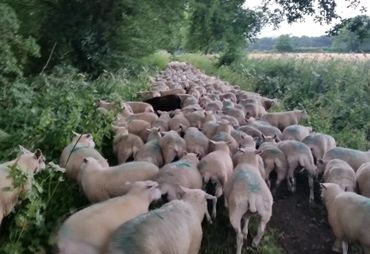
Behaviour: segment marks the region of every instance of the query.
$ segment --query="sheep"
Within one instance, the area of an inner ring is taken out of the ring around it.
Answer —
[[[209,141],[208,137],[196,128],[194,127],[189,127],[185,132],[184,139],[186,143],[186,148],[187,152],[198,154],[200,158],[204,157],[207,153],[209,148]]]
[[[138,136],[134,134],[128,133],[127,128],[126,131],[122,130],[118,136],[116,135],[113,141],[113,152],[116,154],[117,158],[119,164],[126,162],[130,157],[134,158],[136,154],[141,148],[144,144],[141,138]],[[126,129],[124,128],[119,128],[122,129]]]
[[[234,167],[236,167],[241,159],[243,158],[244,154],[246,149],[255,149],[255,146],[251,146],[251,145],[249,146],[244,146],[239,148],[237,152],[233,154],[232,159]],[[267,176],[266,174],[264,162],[260,154],[257,154],[258,165],[258,169],[260,174],[263,179],[267,182]]]
[[[161,111],[159,110],[156,112],[160,115],[159,118],[152,123],[152,127],[154,127],[159,128],[162,132],[170,130],[169,129],[169,122],[171,118],[170,116],[170,112],[165,111]]]
[[[157,200],[162,196],[158,187],[158,183],[151,181],[138,181],[133,183],[128,183],[129,190],[127,194],[98,203],[87,207],[75,213],[65,220],[63,224],[59,229],[57,238],[59,253],[64,254],[77,254],[84,253],[97,254],[106,252],[107,243],[113,233],[120,225],[133,218],[148,211],[149,206],[153,201]]]
[[[306,137],[301,141],[304,143],[311,149],[314,159],[315,164],[318,164],[318,161],[323,158],[326,152],[335,147],[336,147],[336,142],[334,138],[332,136],[324,134],[318,133],[312,133],[308,136]],[[319,169],[319,173],[321,173],[324,171],[320,171],[320,167]],[[324,169],[323,167],[322,170]]]
[[[160,92],[155,90],[150,90],[152,91],[146,91],[138,92],[138,96],[143,100],[146,100],[161,96]]]
[[[178,193],[180,200],[174,200],[166,204],[160,208],[141,215],[121,225],[113,234],[109,242],[108,254],[128,253],[133,254],[174,253],[187,253],[195,254],[199,252],[203,233],[201,223],[207,211],[207,199],[216,199],[202,190],[197,190],[180,187],[182,189]]]
[[[255,147],[255,142],[253,137],[240,130],[238,130],[232,129],[230,135],[236,140],[239,145],[239,147],[244,147],[246,146],[251,147]]]
[[[355,191],[356,183],[356,176],[354,171],[348,163],[342,160],[338,159],[334,159],[329,161],[326,165],[325,171],[323,177],[324,182],[327,183],[335,183],[339,185],[343,190],[348,191],[354,192]]]
[[[180,137],[176,131],[172,130],[168,132],[164,132],[164,136],[159,140],[159,144],[162,151],[164,162],[166,164],[172,162],[173,160],[181,158],[186,150],[186,144],[184,139]]]
[[[158,115],[152,112],[148,112],[136,113],[133,114],[129,113],[121,112],[121,114],[120,114],[123,119],[128,122],[135,120],[143,120],[147,122],[151,125],[154,121],[158,119]]]
[[[178,109],[181,109],[181,100],[179,96],[177,95],[167,95],[163,96],[160,96],[145,100],[144,102],[148,103],[153,106],[154,110],[157,111],[157,110],[164,111],[170,111]]]
[[[152,163],[143,161],[137,161],[125,163],[113,167],[105,168],[102,167],[94,157],[85,157],[81,165],[80,178],[80,183],[86,196],[90,202],[98,202],[127,193],[127,187],[123,184],[127,181],[140,181],[151,180],[157,176],[159,171],[158,167]]]
[[[27,192],[31,189],[33,177],[34,174],[45,168],[45,159],[40,149],[36,149],[34,153],[21,146],[20,145],[21,155],[14,160],[10,161],[0,164],[0,186],[1,190],[0,195],[0,226],[4,217],[5,217],[11,213],[18,201],[20,195]],[[26,178],[24,182],[16,186],[13,180],[14,180],[10,175],[10,171],[14,166],[23,173]]]
[[[147,161],[152,163],[159,167],[160,167],[164,164],[163,157],[161,147],[160,148],[159,141],[161,137],[160,130],[161,129],[153,127],[155,128],[150,129],[149,132],[148,140],[140,150],[136,153],[134,157],[135,161]]]
[[[197,110],[192,112],[186,113],[185,114],[185,109],[183,109],[184,113],[185,118],[186,117],[190,124],[190,127],[195,127],[200,129],[202,128],[202,124],[204,120],[205,116],[204,110]]]
[[[114,111],[119,109],[119,105],[118,103],[103,101],[105,100],[99,100],[96,105],[98,111],[104,114],[106,114],[111,111]]]
[[[310,192],[309,197],[309,201],[310,203],[314,201],[314,190],[313,179],[317,174],[317,169],[314,163],[313,158],[311,151],[308,146],[301,142],[293,140],[285,140],[287,141],[282,141],[277,144],[278,148],[285,154],[287,160],[288,166],[288,171],[287,175],[288,179],[288,185],[291,192],[295,192],[296,186],[294,174],[295,170],[299,165],[308,171],[308,180]]]
[[[186,94],[185,93],[187,92],[184,89],[180,88],[172,88],[174,89],[170,89],[165,91],[160,91],[161,96],[172,95]]]
[[[328,212],[328,219],[331,227],[336,238],[336,240],[332,248],[333,251],[337,252],[341,252],[344,254],[348,254],[348,242],[358,242],[362,247],[365,254],[370,254],[370,236],[369,232],[370,224],[370,199],[357,194],[353,192],[346,192],[340,188],[337,184],[331,183],[321,184],[321,194]]]
[[[306,111],[302,110],[296,110],[292,111],[278,112],[264,114],[261,118],[261,120],[265,121],[278,128],[282,131],[288,126],[290,125],[297,124],[299,123],[301,119],[303,119],[307,117],[307,115]]]
[[[246,239],[248,234],[248,225],[251,213],[257,213],[261,219],[257,230],[257,234],[252,241],[252,245],[256,248],[259,244],[265,230],[266,225],[269,221],[271,217],[273,200],[271,193],[264,180],[261,176],[258,169],[258,160],[256,156],[259,152],[252,149],[245,149],[243,156],[234,170],[234,172],[225,189],[225,198],[229,213],[230,222],[237,235],[237,254],[241,254],[243,243],[243,238]],[[244,225],[242,229],[241,225],[241,221],[244,217]]]
[[[267,122],[262,121],[254,119],[255,118],[251,118],[247,119],[247,125],[257,128],[263,135],[268,136],[272,136],[276,135],[276,137],[281,141],[282,133],[279,128],[276,127],[271,125]]]
[[[124,102],[130,106],[133,112],[133,113],[137,113],[150,112],[154,113],[154,109],[153,109],[152,105],[149,104],[144,102],[133,101]]]
[[[93,157],[98,160],[99,164],[105,168],[109,166],[106,160],[98,151],[94,149],[95,145],[93,138],[91,134],[79,134],[74,132],[74,136],[71,143],[65,147],[60,157],[59,164],[61,167],[65,168],[65,172],[68,177],[75,180],[78,180],[79,170],[80,172],[80,166],[82,162],[83,158],[88,156]]]
[[[214,112],[221,111],[223,106],[222,103],[223,102],[217,101],[210,101],[212,102],[208,102],[205,106],[206,107],[204,107],[206,111],[212,111]]]
[[[215,141],[223,141],[228,143],[230,149],[230,153],[232,154],[236,152],[239,146],[238,142],[232,137],[231,132],[233,129],[233,127],[226,121],[222,121],[218,124],[220,125],[217,127],[216,133],[211,139]],[[212,147],[210,147],[210,150],[212,150]]]
[[[266,140],[259,146],[258,150],[261,151],[260,155],[262,158],[264,163],[266,175],[267,183],[271,188],[270,179],[270,175],[273,170],[275,170],[277,177],[273,191],[274,194],[279,187],[282,181],[286,178],[287,174],[288,167],[288,163],[284,152],[279,149],[275,141],[274,137],[262,137]]]
[[[360,194],[369,198],[370,198],[370,162],[369,162],[361,165],[359,169],[357,170],[356,175],[356,180],[358,188],[358,190]]]
[[[195,97],[191,95],[189,97],[185,98],[181,105],[183,109],[184,108],[192,105],[194,105],[198,104],[198,99]]]
[[[243,131],[245,133],[255,138],[260,137],[262,136],[262,132],[258,129],[256,127],[247,125],[242,125],[244,126],[240,126],[237,130]]]
[[[196,154],[192,153],[187,153],[178,161],[171,163],[167,164],[161,168],[158,176],[155,180],[160,184],[160,189],[162,194],[167,194],[167,199],[171,201],[176,198],[176,186],[178,185],[192,189],[202,189],[202,178],[197,168],[197,164],[200,162]]]
[[[317,164],[319,169],[321,170],[326,167],[327,162],[333,159],[340,159],[346,161],[355,171],[356,172],[359,167],[364,163],[370,162],[370,151],[365,152],[359,150],[341,147],[336,147],[331,149],[326,153],[325,154],[321,160],[319,160]]]
[[[281,139],[284,140],[294,140],[301,141],[306,137],[312,132],[312,127],[308,127],[296,124],[288,126],[283,130]]]
[[[238,123],[237,126],[242,125],[246,123],[245,121],[246,115],[243,110],[233,107],[224,107],[222,111],[225,115],[231,116],[237,119]]]
[[[216,190],[215,194],[218,199],[223,193],[223,190],[228,180],[231,176],[233,171],[233,162],[230,156],[230,150],[228,144],[225,142],[218,142],[210,140],[210,143],[214,145],[214,151],[208,154],[199,161],[198,167],[203,179],[204,183],[206,184],[210,181],[216,184]],[[214,204],[212,213],[214,218],[216,217],[216,204]]]
[[[178,109],[179,110],[175,110],[175,115],[170,119],[168,123],[169,125],[169,129],[177,132],[180,133],[189,127],[190,127],[190,123],[189,122],[182,111]]]
[[[265,109],[261,104],[257,103],[244,103],[246,104],[242,104],[244,108],[246,116],[247,117],[253,117],[258,119],[262,117],[263,115],[267,113]]]

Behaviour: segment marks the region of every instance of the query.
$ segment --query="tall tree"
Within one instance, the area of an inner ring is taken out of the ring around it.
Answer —
[[[370,17],[365,15],[361,15],[352,18],[344,19],[341,23],[336,25],[331,29],[329,33],[333,36],[333,48],[337,50],[349,52],[370,52]]]

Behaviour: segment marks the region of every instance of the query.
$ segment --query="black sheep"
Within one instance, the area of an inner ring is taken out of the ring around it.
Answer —
[[[171,111],[177,109],[181,109],[181,98],[177,95],[166,95],[164,96],[156,97],[143,101],[153,106],[154,110],[156,111],[160,110],[161,111]]]

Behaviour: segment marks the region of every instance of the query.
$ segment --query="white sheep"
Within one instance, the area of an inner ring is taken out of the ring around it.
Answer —
[[[94,149],[95,145],[93,138],[91,134],[79,134],[74,132],[74,137],[71,143],[65,147],[60,157],[59,164],[61,167],[65,168],[65,172],[67,176],[77,181],[79,173],[81,164],[84,158],[88,156],[93,157],[101,164],[101,166],[105,168],[109,166],[106,160],[98,151]]]
[[[243,238],[247,240],[248,230],[248,225],[251,213],[257,213],[261,219],[257,230],[257,234],[252,241],[252,245],[256,247],[258,246],[265,230],[266,225],[269,221],[271,217],[273,200],[272,195],[267,185],[261,175],[258,169],[258,160],[256,154],[260,152],[253,149],[245,149],[241,151],[245,154],[240,158],[232,176],[226,186],[225,191],[225,199],[228,209],[230,222],[237,234],[237,254],[241,254],[243,243]],[[244,219],[244,227],[241,226],[242,219]]]
[[[178,193],[180,200],[174,200],[159,208],[137,217],[121,225],[113,234],[110,240],[108,251],[109,254],[145,254],[174,253],[195,254],[199,253],[203,233],[201,224],[207,209],[207,199],[216,199],[202,190],[193,190],[181,187],[181,192]]]
[[[370,199],[357,194],[353,192],[346,192],[336,184],[332,183],[321,184],[321,194],[328,212],[328,220],[336,239],[332,249],[336,252],[341,252],[344,254],[348,254],[348,242],[357,242],[361,244],[365,254],[370,254],[370,236],[369,232],[370,224]]]
[[[45,159],[42,154],[41,150],[37,149],[34,154],[20,145],[21,155],[14,160],[10,161],[0,164],[0,226],[4,217],[8,215],[13,209],[17,203],[19,198],[20,194],[26,192],[30,189],[32,185],[33,175],[39,171],[45,168]],[[15,167],[23,172],[27,178],[24,183],[19,186],[15,186],[12,179],[9,175],[9,171],[11,167]]]
[[[335,183],[339,185],[343,190],[348,191],[354,192],[356,187],[356,176],[354,171],[352,167],[346,162],[342,160],[338,159],[334,159],[329,161],[326,165],[325,171],[323,177],[324,182],[327,183]]]
[[[362,195],[370,198],[370,162],[369,162],[361,165],[359,169],[357,170],[356,175],[356,180],[358,188],[359,193]]]
[[[60,254],[81,254],[86,253],[93,254],[105,253],[105,249],[108,241],[113,232],[121,225],[127,221],[135,217],[148,211],[149,205],[155,200],[157,200],[162,196],[158,188],[158,183],[151,181],[139,181],[128,184],[129,192],[125,195],[114,198],[89,206],[73,214],[65,221],[59,230],[58,235],[58,248]]]
[[[141,161],[137,161],[125,163],[113,167],[103,168],[94,157],[85,157],[81,166],[80,177],[80,183],[85,194],[91,202],[98,202],[127,193],[127,188],[124,183],[128,181],[142,181],[154,179],[158,174],[159,170],[157,166],[149,162]]]

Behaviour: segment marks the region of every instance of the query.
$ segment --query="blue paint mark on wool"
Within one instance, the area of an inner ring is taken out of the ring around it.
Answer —
[[[236,174],[236,178],[246,182],[248,187],[248,190],[251,192],[256,193],[261,191],[261,188],[257,174],[251,171],[243,169],[239,169]]]

